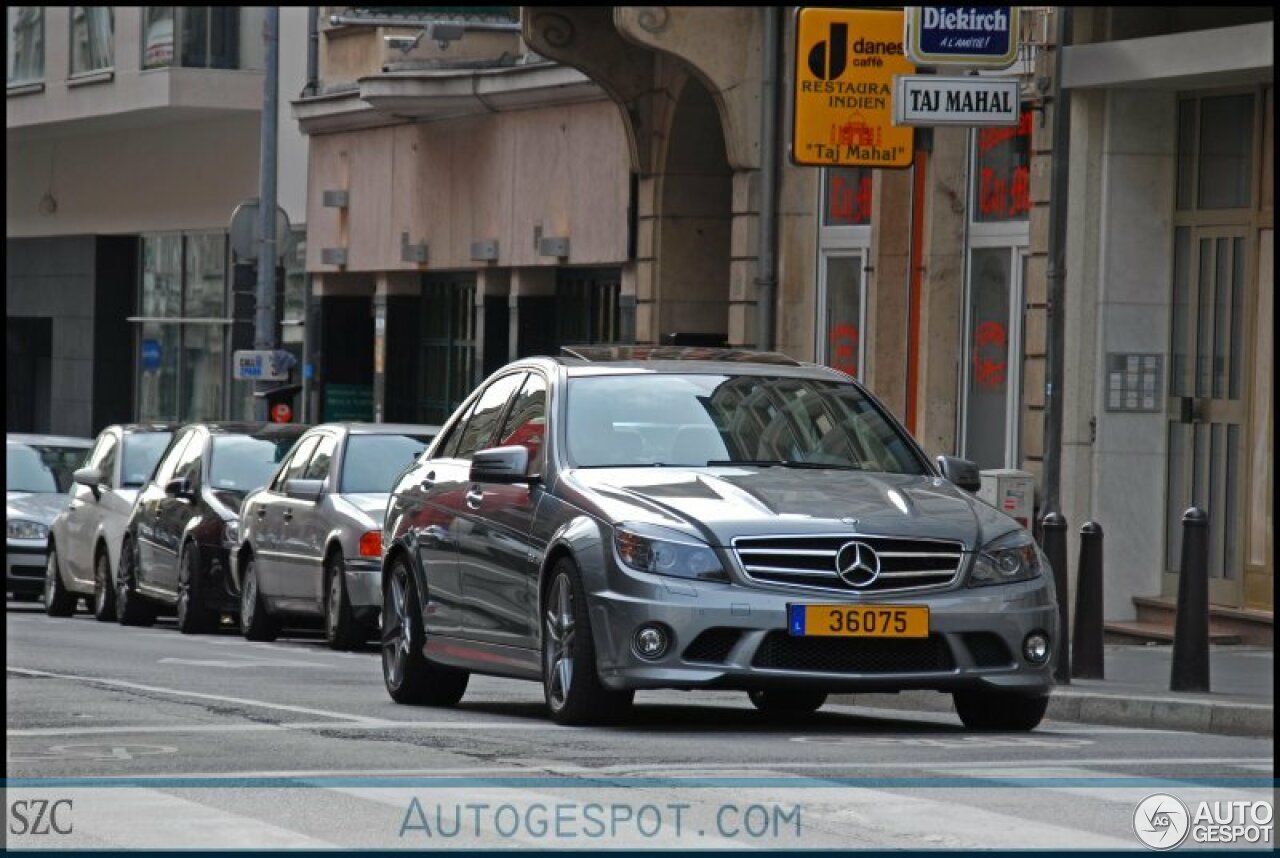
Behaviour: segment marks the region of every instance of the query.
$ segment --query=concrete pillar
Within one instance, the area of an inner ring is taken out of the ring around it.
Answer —
[[[411,272],[379,272],[375,275],[376,287],[373,299],[374,325],[374,356],[373,377],[374,399],[374,421],[379,423],[383,422],[385,410],[385,373],[387,349],[386,344],[387,316],[387,296],[394,294],[416,294],[420,289],[418,274]]]
[[[873,181],[872,212],[873,231],[870,252],[871,270],[868,275],[866,338],[867,367],[863,373],[868,386],[899,420],[905,419],[908,315],[909,307],[910,245],[912,170],[875,170]]]
[[[556,292],[556,268],[540,268],[519,268],[511,270],[509,298],[509,355],[513,360],[519,353],[519,298],[529,296],[554,296]]]

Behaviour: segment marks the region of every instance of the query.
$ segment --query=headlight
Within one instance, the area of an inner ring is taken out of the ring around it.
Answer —
[[[228,520],[225,522],[224,535],[224,544],[229,547],[234,547],[238,544],[239,524],[238,520]]]
[[[1047,566],[1043,555],[1029,533],[1024,530],[1017,530],[1001,536],[984,546],[976,558],[973,571],[970,577],[969,586],[980,586],[1028,580],[1038,577]]]
[[[48,527],[42,523],[18,519],[7,519],[7,538],[27,540],[42,540],[47,539],[49,532]]]
[[[647,525],[618,525],[614,531],[614,543],[618,556],[625,565],[634,570],[677,577],[707,580],[728,580],[717,554],[710,547],[694,538],[681,533]]]

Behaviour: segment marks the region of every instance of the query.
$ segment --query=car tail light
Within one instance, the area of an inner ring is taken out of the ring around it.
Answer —
[[[380,531],[368,531],[360,538],[359,551],[361,556],[366,557],[381,557],[381,535]]]

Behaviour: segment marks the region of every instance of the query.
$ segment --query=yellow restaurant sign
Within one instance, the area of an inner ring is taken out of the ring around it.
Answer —
[[[826,166],[909,167],[913,160],[914,128],[892,125],[894,76],[915,74],[916,66],[904,56],[904,12],[900,10],[801,8],[797,14],[797,27],[792,159],[797,165]]]

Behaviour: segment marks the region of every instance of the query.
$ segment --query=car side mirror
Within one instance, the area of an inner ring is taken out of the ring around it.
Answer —
[[[286,480],[284,493],[289,498],[311,502],[318,500],[323,490],[324,481],[316,479],[304,479],[297,478]]]
[[[978,466],[971,461],[949,456],[938,456],[937,459],[942,475],[956,486],[968,492],[975,493],[981,489],[981,480]]]
[[[194,493],[190,481],[184,478],[177,478],[169,480],[165,485],[164,490],[166,496],[181,499],[188,499],[192,498]]]
[[[528,448],[518,445],[479,450],[473,454],[470,472],[470,481],[480,483],[511,484],[529,482],[533,480],[527,473],[529,458]]]
[[[99,499],[101,495],[99,486],[106,481],[104,476],[99,469],[91,467],[86,467],[76,470],[73,474],[73,481],[77,484],[85,486],[90,488],[95,498]]]

